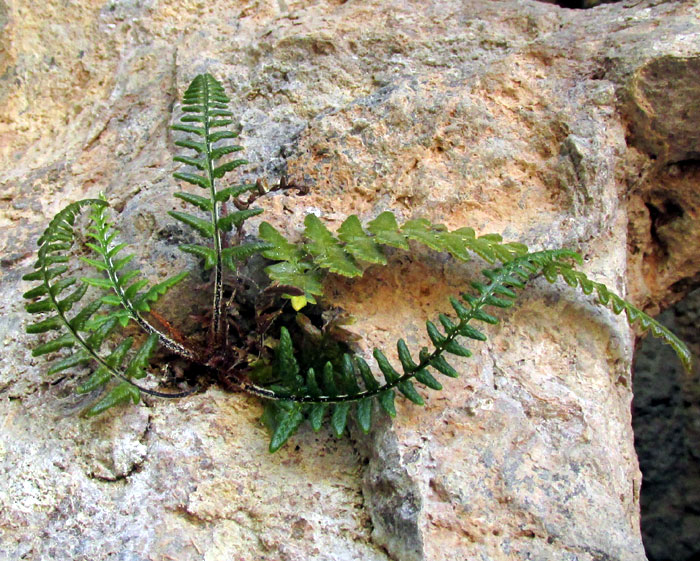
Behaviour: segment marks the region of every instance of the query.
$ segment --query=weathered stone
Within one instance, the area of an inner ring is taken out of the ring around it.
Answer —
[[[354,211],[365,221],[390,208],[403,218],[425,217],[455,227],[470,226],[539,248],[566,246],[583,252],[586,272],[651,309],[675,299],[697,273],[697,134],[682,117],[697,111],[692,73],[700,56],[700,8],[693,2],[628,1],[575,11],[540,2],[251,2],[89,3],[12,1],[0,7],[0,71],[0,225],[3,229],[0,333],[9,357],[0,370],[2,444],[0,450],[0,554],[9,558],[94,559],[454,559],[643,560],[639,527],[639,476],[630,422],[632,333],[626,323],[571,289],[537,282],[469,360],[454,361],[464,375],[431,395],[423,410],[400,400],[395,422],[378,421],[370,435],[341,441],[303,429],[285,449],[270,457],[256,400],[214,389],[175,403],[149,399],[121,419],[119,410],[91,422],[71,413],[83,403],[70,393],[78,379],[46,380],[44,361],[31,358],[20,297],[35,241],[48,220],[64,203],[104,191],[116,208],[125,239],[143,250],[145,274],[156,279],[179,267],[196,265],[175,250],[187,235],[164,212],[179,205],[172,197],[173,105],[193,75],[207,70],[221,79],[233,99],[250,165],[242,179],[264,176],[273,184],[285,172],[291,182],[311,188],[306,197],[277,193],[264,200],[265,218],[290,235],[301,230],[305,213],[314,212],[333,228]],[[352,328],[366,339],[362,349],[391,348],[400,336],[415,350],[425,343],[424,321],[449,308],[448,296],[465,289],[478,268],[420,251],[414,255],[392,252],[390,266],[370,269],[361,281],[331,280],[328,294],[359,319]],[[178,321],[189,322],[182,294],[197,308],[196,278],[162,308]]]

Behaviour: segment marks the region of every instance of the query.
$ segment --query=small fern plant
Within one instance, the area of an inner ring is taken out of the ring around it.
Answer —
[[[690,354],[684,343],[658,322],[576,268],[582,258],[573,251],[558,249],[530,252],[524,244],[503,242],[499,234],[477,236],[471,227],[452,231],[421,218],[399,224],[392,212],[383,212],[364,227],[356,215],[349,216],[334,234],[313,213],[306,216],[302,241],[290,241],[266,221],[260,224],[257,240],[244,238],[245,221],[263,212],[252,204],[266,193],[260,183],[222,186],[225,175],[248,162],[231,157],[243,148],[229,142],[236,138],[225,92],[213,75],[198,75],[184,93],[180,122],[171,128],[186,135],[174,143],[188,152],[173,159],[188,167],[173,176],[196,189],[176,191],[175,197],[198,210],[196,214],[172,210],[171,217],[192,229],[202,242],[182,245],[179,249],[200,259],[203,269],[210,271],[211,309],[197,318],[207,328],[184,335],[153,309],[158,300],[187,276],[183,271],[152,286],[131,263],[133,259],[108,216],[108,202],[103,198],[81,200],[65,207],[52,220],[38,241],[38,259],[24,279],[38,283],[24,294],[27,312],[46,316],[27,326],[27,333],[40,334],[43,341],[33,349],[33,356],[50,355],[49,376],[80,366],[91,368],[76,392],[90,396],[84,414],[92,417],[120,404],[138,402],[142,394],[165,398],[184,397],[213,381],[230,390],[247,392],[265,400],[263,420],[271,431],[270,452],[278,450],[306,420],[316,432],[328,421],[335,435],[342,436],[351,417],[363,432],[369,432],[374,414],[396,415],[394,400],[398,393],[420,406],[425,400],[415,383],[437,391],[443,389],[438,375],[456,378],[458,373],[448,360],[448,356],[470,357],[467,343],[487,340],[483,327],[500,321],[490,310],[510,307],[529,281],[542,274],[551,283],[559,279],[597,297],[598,302],[672,346],[685,366],[690,366]],[[472,282],[469,290],[450,299],[452,311],[425,323],[430,346],[412,350],[402,338],[396,344],[398,363],[392,363],[380,348],[372,352],[377,371],[355,348],[341,327],[346,318],[322,307],[324,276],[358,277],[387,263],[386,248],[410,252],[412,244],[420,244],[464,262],[476,255],[488,263],[481,282]],[[181,364],[180,375],[169,381],[155,377],[151,363],[157,348],[162,348],[161,360]],[[241,272],[257,265],[264,267],[265,281],[255,281]],[[282,182],[276,189],[292,188]]]

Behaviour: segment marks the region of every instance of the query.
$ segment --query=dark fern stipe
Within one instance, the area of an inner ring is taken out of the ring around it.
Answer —
[[[103,198],[82,200],[69,205],[54,217],[38,241],[38,260],[24,280],[38,283],[24,294],[27,312],[44,316],[26,328],[43,339],[32,355],[51,355],[50,375],[88,364],[92,369],[76,390],[91,397],[84,413],[91,417],[126,402],[138,403],[142,394],[165,398],[185,397],[202,387],[190,376],[188,390],[153,389],[153,381],[144,386],[156,348],[193,366],[201,385],[213,380],[232,390],[253,394],[266,401],[262,419],[271,431],[270,452],[278,450],[306,420],[316,432],[327,422],[338,437],[343,435],[351,417],[366,434],[377,410],[394,418],[397,393],[418,405],[424,405],[424,396],[415,385],[438,391],[442,389],[441,377],[458,377],[449,356],[470,357],[469,344],[487,340],[485,327],[500,323],[493,309],[511,307],[532,278],[542,276],[552,283],[559,279],[596,297],[598,302],[669,344],[689,370],[691,357],[686,345],[658,322],[575,268],[583,262],[577,253],[562,248],[531,252],[522,243],[504,243],[498,234],[479,235],[467,227],[452,231],[421,218],[399,224],[392,212],[383,212],[364,226],[356,215],[349,216],[334,234],[315,215],[307,215],[302,241],[290,241],[266,221],[260,224],[257,241],[244,241],[245,222],[264,211],[251,205],[266,192],[259,184],[223,185],[224,176],[247,162],[232,156],[243,148],[230,142],[237,138],[224,88],[211,74],[197,75],[184,94],[180,122],[171,128],[186,135],[174,143],[189,151],[173,159],[187,167],[172,176],[196,189],[176,191],[175,197],[196,209],[194,213],[173,210],[170,215],[203,239],[203,243],[182,244],[179,249],[198,258],[204,271],[210,271],[213,296],[210,312],[197,316],[208,325],[207,338],[185,336],[152,310],[160,298],[188,276],[184,271],[151,286],[134,267],[114,225],[108,220],[108,202]],[[469,290],[450,299],[452,311],[425,323],[430,346],[412,350],[402,338],[396,344],[397,363],[392,363],[381,349],[371,351],[376,371],[336,333],[344,318],[326,319],[322,305],[324,276],[331,274],[357,278],[375,266],[387,265],[386,247],[411,252],[411,244],[420,244],[464,262],[476,256],[488,263],[481,282],[473,281]],[[256,253],[265,259],[268,283],[258,284],[239,272]],[[79,216],[88,210],[82,235]],[[283,181],[276,189],[291,188]]]

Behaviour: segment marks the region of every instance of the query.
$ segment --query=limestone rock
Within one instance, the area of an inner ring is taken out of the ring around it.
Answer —
[[[423,410],[401,400],[396,421],[377,423],[370,435],[341,440],[305,428],[279,453],[269,456],[257,400],[215,389],[175,403],[149,399],[121,418],[119,410],[89,422],[74,413],[82,403],[71,394],[78,378],[45,379],[44,361],[31,358],[21,299],[36,240],[50,217],[68,202],[104,191],[115,207],[126,239],[145,254],[143,269],[152,279],[195,263],[175,250],[186,235],[164,213],[173,207],[173,106],[192,76],[207,70],[218,77],[231,94],[250,162],[241,178],[288,179],[311,190],[304,198],[279,193],[264,200],[265,218],[290,235],[301,230],[305,213],[316,212],[334,229],[351,212],[365,221],[390,208],[406,219],[422,216],[454,227],[470,226],[539,248],[566,246],[583,252],[587,273],[653,310],[677,298],[698,272],[697,132],[690,123],[697,114],[700,9],[695,2],[626,1],[578,11],[532,0],[409,2],[276,1],[87,2],[5,0],[0,3],[0,254],[0,336],[7,351],[0,372],[0,557],[35,559],[410,560],[519,559],[635,561],[645,559],[639,532],[639,475],[630,421],[630,367],[634,338],[626,323],[569,288],[537,282],[469,360],[456,361],[462,376],[431,396]],[[389,265],[355,281],[331,280],[332,302],[355,314],[365,347],[392,348],[400,336],[416,349],[426,341],[423,322],[448,308],[448,296],[464,289],[478,269],[423,251],[411,256],[395,252]],[[188,308],[171,302],[163,308],[187,322]],[[181,292],[196,306],[195,281]]]

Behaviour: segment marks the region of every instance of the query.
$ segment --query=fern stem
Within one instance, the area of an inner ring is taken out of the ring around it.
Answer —
[[[204,96],[207,101],[203,104],[204,108],[204,134],[207,168],[207,173],[209,181],[210,196],[212,203],[211,220],[214,231],[214,246],[216,257],[215,269],[214,273],[215,279],[213,301],[213,311],[211,329],[211,342],[215,347],[220,341],[222,331],[221,327],[223,312],[223,288],[222,275],[223,265],[221,233],[219,227],[219,212],[214,181],[213,165],[211,155],[211,146],[209,132],[209,85],[207,79],[203,80]]]

